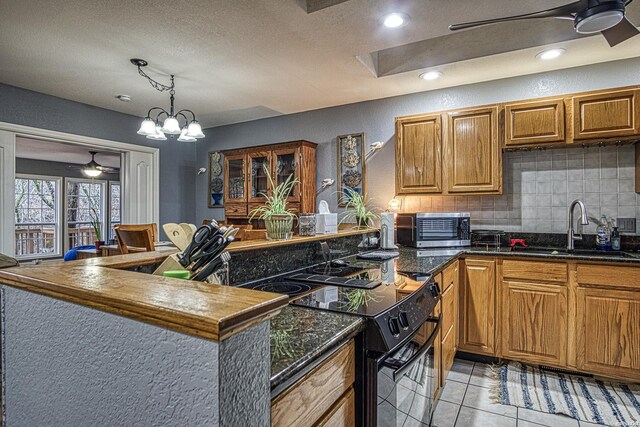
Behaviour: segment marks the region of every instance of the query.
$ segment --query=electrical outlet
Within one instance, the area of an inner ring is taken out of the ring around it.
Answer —
[[[636,232],[636,219],[634,218],[617,218],[616,222],[619,232],[630,233],[635,234]]]

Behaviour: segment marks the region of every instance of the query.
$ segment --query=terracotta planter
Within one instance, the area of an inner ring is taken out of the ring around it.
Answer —
[[[293,216],[285,215],[273,215],[270,217],[265,219],[265,225],[267,232],[267,239],[272,240],[287,240],[291,239],[293,232]]]
[[[102,249],[101,248],[105,243],[106,242],[99,240],[101,241],[95,241],[96,250]]]

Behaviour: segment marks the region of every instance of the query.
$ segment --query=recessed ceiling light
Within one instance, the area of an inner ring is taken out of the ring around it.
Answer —
[[[405,14],[401,13],[392,13],[385,16],[382,21],[384,26],[388,28],[397,28],[406,25],[409,21],[409,16]]]
[[[421,73],[419,77],[424,80],[435,80],[441,77],[442,75],[442,73],[438,71],[428,71],[430,72]]]
[[[120,94],[115,96],[117,99],[123,102],[129,102],[131,101],[131,97],[128,95],[124,94]]]
[[[557,58],[563,54],[564,54],[565,50],[566,49],[560,48],[553,48],[555,49],[551,49],[538,53],[535,57],[542,60],[549,60]]]

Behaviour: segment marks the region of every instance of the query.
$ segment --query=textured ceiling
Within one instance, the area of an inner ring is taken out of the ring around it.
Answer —
[[[27,138],[23,137],[16,137],[16,157],[21,158],[40,160],[83,165],[88,163],[91,159],[89,152],[90,148],[84,148],[76,144],[68,144],[57,142]],[[108,152],[100,151],[95,157],[96,162],[103,166],[116,168],[120,168],[120,154],[115,152]]]
[[[444,78],[434,82],[426,82],[416,78],[422,70],[402,71],[378,79],[355,57],[450,34],[448,24],[530,12],[563,4],[565,0],[514,1],[440,0],[351,0],[307,15],[304,0],[157,0],[153,2],[141,0],[0,0],[0,82],[143,117],[149,107],[168,104],[168,96],[158,93],[140,76],[128,58],[139,57],[150,61],[149,74],[165,82],[169,73],[176,73],[177,107],[193,109],[206,127],[469,83],[631,57],[640,56],[640,36],[611,49],[600,35],[555,44],[568,48],[568,53],[556,61],[542,62],[534,58],[541,48],[533,48],[441,65]],[[380,27],[380,17],[391,11],[403,11],[411,16],[409,25],[393,30]],[[640,5],[639,1],[629,5],[629,16],[635,24],[640,23]],[[557,23],[540,19],[535,30],[543,33]],[[500,36],[486,41],[488,51],[499,52]],[[134,101],[125,104],[113,97],[121,92],[130,95]],[[522,37],[516,30],[504,37]]]

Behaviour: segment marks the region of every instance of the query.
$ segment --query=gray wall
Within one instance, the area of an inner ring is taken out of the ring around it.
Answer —
[[[16,158],[16,174],[28,174],[63,177],[85,179],[87,178],[80,169],[70,168],[70,164],[66,163],[32,159],[20,158]],[[114,181],[119,181],[120,177],[119,173],[115,174],[103,174],[98,178],[99,180]],[[72,165],[76,167],[80,165]]]
[[[337,135],[365,131],[367,144],[376,141],[386,141],[385,147],[367,161],[367,192],[375,199],[375,203],[384,208],[395,192],[395,144],[394,117],[399,116],[486,104],[637,84],[640,70],[640,58],[625,60],[551,72],[413,94],[335,107],[221,127],[207,129],[208,138],[205,142],[197,145],[197,167],[206,167],[208,151],[272,143],[298,139],[306,139],[318,143],[318,184],[326,177],[337,178],[337,158],[335,140]],[[223,215],[222,209],[208,209],[207,204],[207,175],[197,177],[196,217],[200,218],[211,216],[219,218]],[[320,194],[318,200],[327,199],[333,209],[337,205],[336,186]],[[524,153],[523,158],[537,158],[535,153]]]
[[[137,117],[47,95],[11,86],[0,84],[0,121],[5,122],[122,142],[160,148],[160,223],[173,222],[196,222],[196,217],[194,213],[195,199],[195,179],[196,173],[194,159],[196,151],[194,144],[179,143],[175,140],[159,141],[152,141],[136,134],[141,120]]]

